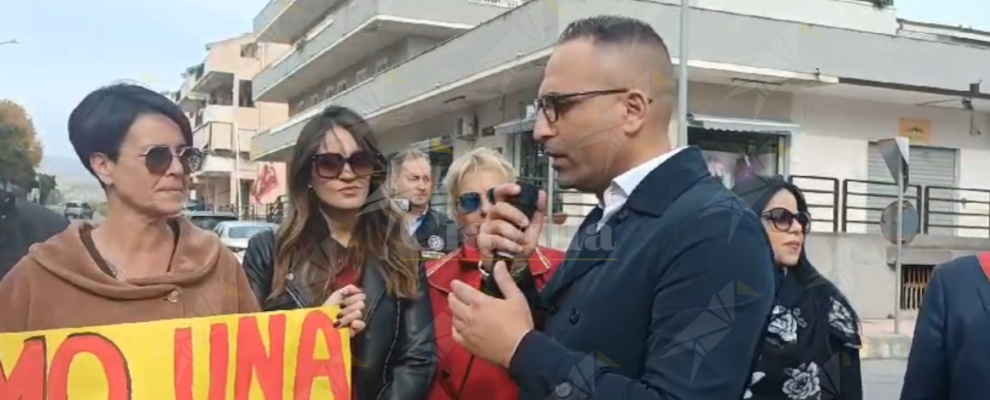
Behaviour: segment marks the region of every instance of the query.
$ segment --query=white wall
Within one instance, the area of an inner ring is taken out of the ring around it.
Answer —
[[[825,176],[841,179],[867,179],[868,142],[898,136],[900,118],[920,118],[932,121],[931,146],[960,149],[957,167],[959,171],[958,187],[982,189],[990,189],[990,179],[984,178],[990,164],[990,123],[990,115],[981,114],[976,117],[977,126],[987,134],[976,136],[969,135],[969,114],[963,110],[881,103],[851,99],[810,95],[794,95],[792,120],[803,130],[791,140],[791,174]],[[968,225],[987,224],[987,218],[962,218],[959,223]],[[967,192],[961,196],[983,201],[989,200],[987,193]],[[987,213],[987,205],[971,205],[966,207],[966,212]],[[866,214],[861,210],[849,210],[849,220],[862,220]],[[865,197],[852,196],[848,199],[851,206],[865,206]],[[965,236],[986,236],[986,231],[971,231],[963,230],[958,233]],[[848,227],[849,232],[865,232],[865,226],[851,223]],[[859,185],[851,190],[864,191],[866,185]],[[819,202],[832,201],[819,194]]]
[[[888,34],[895,34],[897,29],[896,12],[893,8],[878,9],[868,2],[848,0],[697,0],[691,3],[694,8],[707,9],[783,20],[794,21],[810,24]],[[658,0],[662,3],[681,4],[679,0]]]
[[[482,129],[518,119],[524,116],[525,106],[531,104],[536,95],[536,87],[507,94],[500,98],[496,98],[479,104],[466,104],[458,109],[443,113],[439,116],[420,121],[395,129],[377,134],[378,140],[385,153],[397,151],[413,143],[431,138],[442,136],[448,136],[456,132],[459,118],[477,115],[479,133]],[[455,156],[476,147],[506,147],[506,137],[497,135],[496,136],[480,137],[473,141],[457,141],[454,147]]]

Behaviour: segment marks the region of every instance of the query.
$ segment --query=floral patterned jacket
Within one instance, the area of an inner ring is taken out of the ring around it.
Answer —
[[[797,273],[788,273],[785,268],[777,294],[777,301],[769,318],[765,340],[758,354],[750,383],[743,398],[755,400],[815,400],[826,399],[859,400],[863,399],[859,351],[861,344],[858,321],[847,300],[830,281],[821,277],[809,283],[798,277]]]

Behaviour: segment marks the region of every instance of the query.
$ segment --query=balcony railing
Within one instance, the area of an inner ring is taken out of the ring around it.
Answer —
[[[898,197],[896,193],[897,185],[889,182],[850,179],[842,180],[842,232],[849,232],[850,225],[857,225],[865,228],[867,232],[879,232],[880,217],[886,206],[891,203],[896,201]],[[904,199],[914,205],[916,209],[921,210],[918,206],[922,193],[920,185],[908,185],[905,190]]]
[[[218,151],[216,150],[231,151],[234,149],[233,136],[233,124],[222,122],[210,122],[199,126],[193,133],[193,141],[195,147],[209,151]]]
[[[934,230],[956,229],[966,234],[960,236],[974,237],[972,236],[984,237],[990,229],[990,190],[958,188],[942,186],[925,186],[923,192],[923,201],[922,208],[925,212],[926,217],[923,221],[922,228],[922,233],[928,233]]]
[[[880,216],[887,205],[896,201],[896,183],[851,179],[840,180],[834,177],[794,175],[789,180],[804,191],[812,217],[812,231],[825,232],[848,232],[871,233],[879,232]],[[920,233],[933,235],[984,238],[990,238],[990,190],[974,188],[909,184],[903,197],[919,211]]]
[[[821,231],[830,231],[835,232],[839,229],[840,209],[834,205],[839,204],[840,180],[835,178],[798,175],[792,175],[789,180],[803,191],[807,205],[812,216],[812,224],[814,229]],[[827,227],[822,229],[822,223]]]

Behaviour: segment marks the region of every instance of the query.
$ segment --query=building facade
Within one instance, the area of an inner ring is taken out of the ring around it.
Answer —
[[[761,173],[830,178],[802,180],[808,185],[828,184],[834,178],[854,192],[882,195],[893,190],[891,185],[852,181],[892,182],[873,142],[914,131],[913,183],[923,186],[990,188],[977,177],[990,146],[981,134],[990,120],[990,102],[977,83],[990,75],[981,65],[990,60],[990,34],[898,20],[894,8],[879,8],[870,1],[811,0],[800,3],[783,1],[716,1],[691,11],[689,79],[689,143],[704,148],[714,170],[731,186],[735,173],[759,166]],[[438,140],[455,154],[475,146],[502,148],[530,176],[546,178],[547,172],[527,134],[533,122],[532,106],[544,63],[558,34],[572,20],[601,13],[621,14],[648,19],[666,40],[677,63],[677,2],[543,0],[523,3],[496,1],[432,0],[406,5],[367,0],[323,2],[297,0],[273,2],[254,21],[259,39],[293,44],[293,49],[256,77],[256,100],[288,102],[290,119],[254,138],[254,160],[283,160],[306,120],[330,103],[347,106],[370,117],[383,144],[390,152],[418,142],[433,147]],[[837,231],[864,232],[877,229],[875,225],[883,197],[863,195],[848,200],[854,208],[829,221]],[[591,203],[590,198],[554,196],[559,211],[581,215],[579,209],[565,210],[564,205]],[[965,216],[937,216],[932,225],[952,225]],[[987,236],[990,226],[978,233],[954,227],[952,234]],[[654,84],[673,84],[677,77],[653,77]],[[678,127],[671,125],[672,140]]]
[[[237,211],[246,214],[257,214],[260,207],[273,202],[284,193],[284,163],[251,160],[249,156],[252,136],[287,120],[288,106],[282,103],[258,102],[254,100],[253,79],[266,64],[266,59],[271,60],[286,53],[290,47],[276,44],[256,42],[252,33],[206,45],[207,55],[202,63],[192,66],[183,74],[185,81],[175,96],[176,101],[188,115],[194,130],[194,145],[206,151],[207,155],[203,168],[194,175],[194,198],[202,200],[210,209]]]
[[[874,318],[893,310],[893,294],[877,289],[876,279],[857,288],[857,275],[842,277],[840,273],[869,264],[874,277],[893,286],[909,278],[895,277],[885,264],[892,262],[881,238],[868,259],[843,253],[859,247],[858,234],[878,238],[882,210],[895,199],[896,187],[876,148],[876,141],[905,135],[912,139],[909,199],[918,211],[923,236],[956,238],[960,241],[920,240],[963,252],[974,251],[974,243],[990,244],[990,180],[983,175],[990,165],[990,83],[990,33],[897,19],[896,9],[873,1],[823,0],[712,0],[690,9],[688,143],[704,149],[711,171],[730,187],[741,173],[784,174],[807,191],[815,221],[810,250],[819,253],[826,269],[860,301],[869,303],[866,315]],[[535,119],[533,103],[546,61],[559,34],[573,20],[600,14],[616,14],[647,20],[666,41],[675,63],[680,65],[678,0],[536,0],[525,2],[427,0],[408,3],[355,0],[321,9],[315,0],[296,0],[271,3],[254,21],[259,40],[298,44],[286,57],[257,76],[256,99],[290,102],[290,119],[254,137],[252,160],[284,160],[305,122],[328,104],[345,105],[368,117],[387,152],[413,145],[449,149],[453,156],[479,146],[502,149],[530,179],[547,182],[552,176],[530,135]],[[596,202],[591,196],[565,192],[547,184],[558,224],[548,234],[549,245],[566,246],[581,218]],[[917,258],[919,265],[928,267],[956,252]],[[676,77],[653,76],[652,84],[675,85]],[[668,132],[676,144],[677,125],[673,121]],[[279,28],[307,23],[312,30]],[[871,296],[882,296],[890,301],[870,301]],[[376,35],[366,35],[368,27],[377,27]],[[437,154],[439,164],[451,157]]]

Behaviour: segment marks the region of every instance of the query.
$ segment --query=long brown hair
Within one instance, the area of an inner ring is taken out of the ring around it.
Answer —
[[[395,297],[412,298],[418,290],[418,265],[415,251],[403,228],[402,217],[384,194],[383,186],[387,179],[387,162],[379,150],[369,125],[361,116],[346,107],[330,106],[320,114],[312,118],[303,128],[296,142],[287,180],[290,208],[276,235],[276,252],[271,300],[285,292],[288,274],[293,270],[294,263],[302,263],[302,268],[296,279],[305,279],[305,285],[318,291],[317,302],[322,303],[328,297],[330,284],[340,269],[340,257],[348,256],[347,261],[361,272],[367,260],[376,259],[381,267],[381,273],[386,283],[387,292]],[[334,251],[326,251],[325,245],[334,239],[321,233],[330,233],[321,211],[322,203],[310,189],[313,177],[313,158],[319,151],[326,134],[335,128],[344,129],[351,133],[361,149],[375,155],[376,163],[375,172],[370,179],[369,195],[359,216],[353,234],[351,254],[341,255]]]

